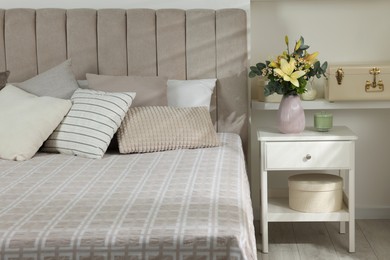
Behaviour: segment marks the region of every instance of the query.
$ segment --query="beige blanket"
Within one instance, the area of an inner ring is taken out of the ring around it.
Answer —
[[[106,154],[101,160],[88,159],[56,154],[38,154],[31,160],[20,162],[0,160],[0,259],[150,259],[154,258],[161,259],[256,259],[256,250],[250,194],[241,145],[239,137],[234,134],[220,134],[223,146],[214,148],[169,151],[156,153],[125,155]]]

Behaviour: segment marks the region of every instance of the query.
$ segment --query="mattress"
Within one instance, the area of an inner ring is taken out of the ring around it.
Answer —
[[[219,147],[200,149],[189,149],[152,153],[126,155],[114,154],[107,154],[101,159],[88,159],[64,155],[39,153],[31,160],[20,162],[0,160],[0,259],[162,259],[256,259],[256,249],[249,187],[240,139],[237,134],[218,134],[223,144]]]

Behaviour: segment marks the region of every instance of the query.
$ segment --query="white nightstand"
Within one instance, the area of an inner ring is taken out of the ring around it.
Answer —
[[[260,143],[260,153],[261,159],[260,163],[261,187],[261,220],[263,252],[268,253],[268,222],[288,222],[299,221],[303,222],[320,221],[335,221],[340,222],[340,232],[345,233],[345,222],[349,222],[349,252],[355,252],[355,171],[354,167],[355,163],[355,141],[357,137],[349,128],[342,126],[335,126],[328,132],[319,132],[312,128],[307,128],[303,133],[297,134],[282,134],[275,128],[262,128],[257,132],[258,140]],[[288,203],[288,198],[268,198],[268,171],[276,171],[295,170],[309,171],[318,170],[339,170],[340,175],[345,178],[348,173],[348,182],[343,184],[348,185],[348,194],[344,193],[344,205],[341,211],[326,213],[305,213],[296,211],[289,208]]]

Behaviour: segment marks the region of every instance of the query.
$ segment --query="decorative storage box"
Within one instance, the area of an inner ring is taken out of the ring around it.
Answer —
[[[289,194],[289,207],[298,211],[314,213],[334,212],[340,210],[342,207],[342,178],[338,176],[329,174],[320,174],[313,173],[309,174],[300,174],[291,176],[288,178]]]
[[[390,66],[355,66],[333,65],[328,69],[329,77],[328,83],[325,89],[325,98],[330,101],[346,101],[378,100],[390,100],[390,84],[390,72]]]

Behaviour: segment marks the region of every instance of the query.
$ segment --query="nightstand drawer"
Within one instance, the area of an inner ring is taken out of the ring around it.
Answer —
[[[320,169],[325,168],[329,169],[334,168],[349,168],[351,164],[351,147],[352,143],[348,141],[330,141],[312,142],[269,142],[265,143],[265,168],[268,170],[301,169]]]

